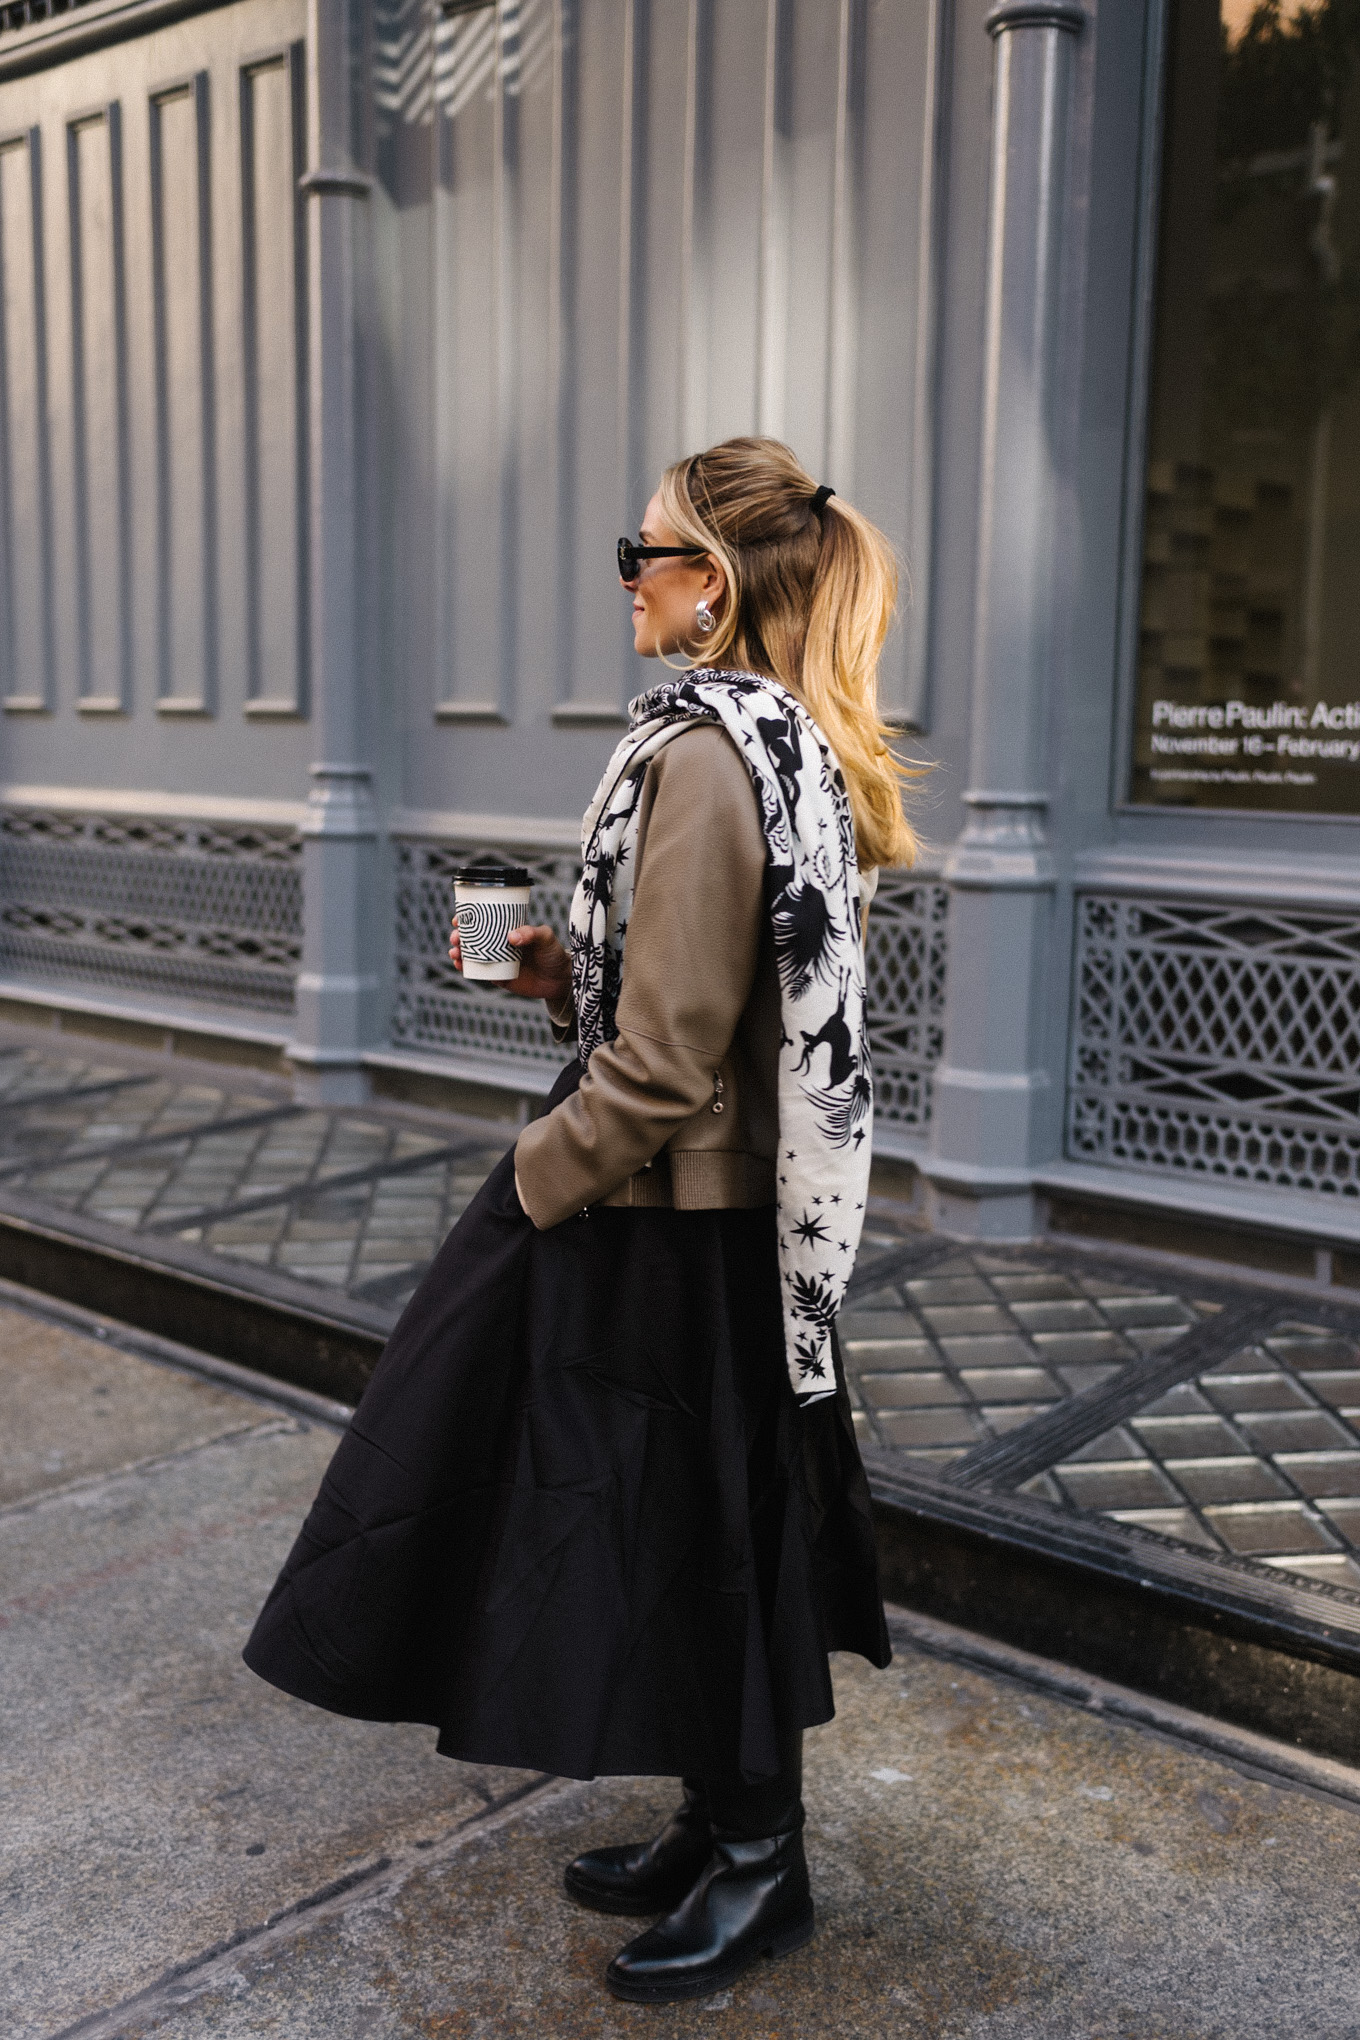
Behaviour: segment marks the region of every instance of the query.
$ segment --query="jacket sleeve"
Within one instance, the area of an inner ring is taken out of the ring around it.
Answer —
[[[688,730],[664,748],[650,765],[641,856],[627,932],[617,1038],[597,1048],[576,1092],[521,1132],[515,1149],[520,1199],[539,1230],[558,1223],[615,1189],[654,1157],[670,1136],[714,1096],[714,1070],[727,1052],[754,984],[764,909],[765,843],[751,779],[732,741],[718,728]]]

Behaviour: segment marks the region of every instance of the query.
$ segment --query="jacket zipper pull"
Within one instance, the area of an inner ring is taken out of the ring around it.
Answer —
[[[720,1114],[724,1111],[723,1094],[725,1087],[719,1070],[714,1069],[713,1078],[715,1096],[711,1109],[714,1114]]]

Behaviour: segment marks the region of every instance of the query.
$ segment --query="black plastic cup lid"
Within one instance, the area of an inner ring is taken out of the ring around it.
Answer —
[[[527,888],[531,882],[527,869],[487,862],[474,864],[456,870],[453,875],[455,884],[493,888]]]

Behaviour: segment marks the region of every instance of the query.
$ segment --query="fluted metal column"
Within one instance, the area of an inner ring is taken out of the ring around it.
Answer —
[[[369,701],[373,686],[371,539],[364,512],[369,465],[365,339],[371,296],[368,203],[373,181],[362,166],[363,138],[355,129],[363,99],[354,75],[363,58],[363,0],[310,0],[308,23],[308,169],[301,182],[306,214],[308,278],[310,709],[316,744],[304,837],[304,947],[297,999],[296,1038],[290,1050],[306,1092],[337,1102],[354,1101],[366,1092],[360,1054],[376,1037],[382,961],[376,910],[378,842],[374,810]]]
[[[970,773],[966,824],[945,865],[951,896],[945,1058],[936,1075],[928,1180],[934,1221],[944,1229],[975,1236],[1026,1237],[1034,1230],[1032,1178],[1048,1072],[1043,1065],[1040,966],[1054,880],[1047,842],[1042,733],[1047,681],[1054,654],[1053,539],[1059,492],[1055,410],[1061,252],[1072,66],[1085,15],[1075,0],[1006,0],[986,17],[995,57]]]

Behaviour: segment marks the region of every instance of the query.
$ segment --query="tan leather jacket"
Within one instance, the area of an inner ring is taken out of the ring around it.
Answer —
[[[595,1203],[687,1209],[752,1207],[774,1202],[781,998],[763,889],[766,849],[752,780],[733,741],[715,725],[701,725],[674,737],[648,765],[640,806],[635,885],[615,1040],[596,1048],[578,1091],[520,1133],[516,1148],[516,1172],[525,1209],[541,1230]],[[569,1031],[575,1024],[569,1011],[554,1016]]]

